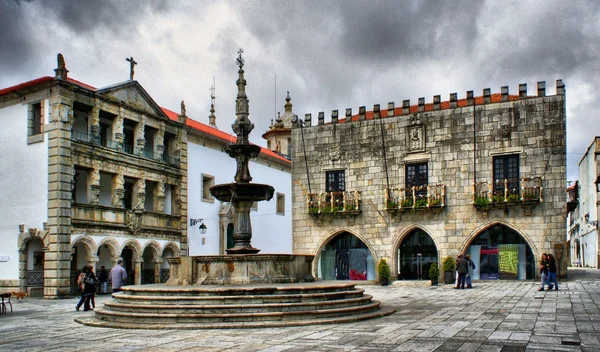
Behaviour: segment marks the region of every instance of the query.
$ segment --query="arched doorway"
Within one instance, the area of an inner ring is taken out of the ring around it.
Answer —
[[[518,232],[502,224],[498,224],[484,230],[472,240],[465,254],[470,254],[472,259],[476,266],[474,272],[473,279],[488,280],[518,280],[535,279],[536,271],[536,264],[534,255],[529,245]]]
[[[423,279],[428,280],[430,265],[438,265],[438,253],[437,248],[433,240],[428,233],[420,229],[415,229],[406,236],[402,241],[398,249],[399,279],[408,280],[418,280]]]
[[[133,261],[134,257],[133,255],[134,251],[130,246],[128,246],[123,249],[121,253],[121,257],[123,261],[123,266],[126,271],[127,276],[127,280],[126,285],[133,285],[135,281],[134,272],[134,265]]]
[[[318,269],[318,277],[323,280],[376,280],[375,267],[373,257],[367,246],[359,238],[352,234],[347,232],[342,232],[330,240],[323,248],[319,258]]]
[[[142,256],[142,260],[141,283],[142,285],[147,284],[155,284],[155,261],[156,261],[153,248],[151,246],[147,246],[144,250]]]
[[[80,273],[81,273],[85,266],[89,266],[90,264],[91,252],[90,254],[88,248],[83,241],[79,241],[74,244],[71,249],[71,257],[70,280],[70,287],[72,293],[77,293],[78,289],[77,280]]]
[[[44,262],[45,258],[44,251],[44,245],[42,239],[35,237],[37,238],[31,238],[26,244],[26,261],[25,265],[26,273],[26,279],[27,287],[43,288],[44,284]]]

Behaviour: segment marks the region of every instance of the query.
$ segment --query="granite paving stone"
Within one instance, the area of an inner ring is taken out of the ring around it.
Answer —
[[[537,292],[539,281],[475,281],[473,290],[453,290],[451,285],[429,286],[398,283],[387,287],[371,285],[360,286],[384,306],[396,308],[396,313],[382,318],[345,324],[340,324],[254,329],[154,330],[124,330],[88,327],[74,322],[74,318],[93,317],[93,312],[75,311],[76,297],[58,300],[27,298],[24,303],[13,302],[13,312],[0,316],[0,351],[95,351],[99,352],[116,351],[178,352],[185,351],[254,351],[269,352],[290,351],[477,351],[600,351],[600,271],[586,268],[569,268],[569,282],[561,282],[560,291]],[[109,295],[97,296],[97,305],[111,299]],[[81,346],[85,336],[85,348]]]

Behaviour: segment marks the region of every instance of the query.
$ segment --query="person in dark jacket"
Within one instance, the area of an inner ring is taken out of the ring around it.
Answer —
[[[101,266],[101,270],[98,277],[100,284],[99,294],[100,293],[101,293],[105,294],[107,290],[108,274],[108,272],[105,267],[105,266]]]
[[[84,304],[85,300],[84,291],[84,285],[83,281],[86,276],[88,273],[88,266],[84,266],[81,272],[78,277],[77,282],[77,286],[78,290],[81,294],[81,297],[79,301],[76,306],[76,310],[79,311],[80,307]]]
[[[465,288],[466,275],[468,274],[468,268],[469,262],[460,255],[457,264],[457,269],[459,276],[459,280],[458,285],[454,288],[458,288],[463,289]]]
[[[468,263],[468,273],[466,277],[466,281],[467,287],[468,289],[472,288],[472,277],[474,273],[475,265],[471,258],[471,256],[472,255],[468,254],[465,256]]]
[[[90,303],[92,303],[95,292],[96,280],[97,282],[96,276],[89,266],[85,278],[83,279],[84,287],[83,295],[84,297],[84,311],[94,310],[90,307]]]
[[[557,271],[556,262],[552,254],[548,254],[548,283],[550,284],[554,283],[554,289],[558,291],[559,290],[558,286],[557,277],[556,279]],[[553,286],[550,286],[549,290],[551,290]]]
[[[541,257],[540,265],[541,283],[541,288],[537,290],[540,291],[544,291],[544,286],[546,285],[548,286],[548,290],[551,290],[553,286],[552,285],[549,281],[548,278],[549,278],[548,273],[548,257],[546,253],[543,253]]]

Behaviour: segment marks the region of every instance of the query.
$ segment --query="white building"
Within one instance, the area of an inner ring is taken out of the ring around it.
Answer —
[[[600,137],[596,137],[593,142],[589,147],[579,163],[579,180],[572,185],[567,189],[568,195],[568,208],[569,214],[567,218],[568,224],[568,238],[570,245],[570,256],[572,265],[599,268],[600,260],[598,225],[599,207],[600,203],[598,188],[600,184]]]
[[[23,290],[49,297],[65,296],[73,292],[76,273],[85,265],[113,267],[118,259],[123,259],[130,274],[130,284],[164,282],[168,273],[166,257],[180,255],[223,254],[228,245],[228,229],[233,228],[233,209],[214,200],[207,190],[212,184],[233,182],[236,162],[222,151],[236,139],[232,135],[187,117],[183,103],[179,114],[159,106],[131,75],[130,80],[102,88],[96,88],[69,77],[64,60],[59,53],[55,77],[46,76],[0,90],[0,147],[2,151],[0,175],[0,291]],[[291,253],[291,191],[290,160],[264,148],[250,167],[254,182],[269,183],[275,187],[276,196],[270,201],[260,203],[251,215],[254,228],[253,245],[266,253]],[[200,225],[207,230],[204,235],[199,232]]]

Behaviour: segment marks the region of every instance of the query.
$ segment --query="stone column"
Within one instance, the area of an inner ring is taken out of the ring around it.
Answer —
[[[154,261],[154,271],[155,269],[154,278],[154,283],[156,284],[160,283],[160,279],[161,265],[163,261],[162,258]]]
[[[70,294],[71,228],[72,175],[73,165],[71,154],[71,130],[69,118],[73,105],[73,91],[58,87],[52,89],[50,100],[51,109],[48,123],[44,127],[44,131],[48,137],[48,223],[49,233],[46,246],[48,250],[45,255],[44,268],[44,297],[49,298],[55,298]]]
[[[98,100],[94,100],[94,105],[91,111],[91,116],[89,117],[91,122],[90,129],[91,137],[90,141],[96,144],[101,144],[101,130],[100,126],[99,113],[100,109]]]
[[[187,132],[184,128],[179,131],[179,137],[177,141],[179,152],[173,155],[180,158],[179,164],[181,177],[178,188],[179,189],[178,198],[179,203],[178,208],[178,213],[172,213],[180,216],[180,224],[179,228],[181,231],[181,237],[180,241],[181,255],[188,255],[188,238],[187,231],[188,227],[187,218],[187,209],[188,203],[187,196],[188,192],[187,188],[188,178],[188,165],[187,160],[188,156],[187,141]]]
[[[116,142],[116,147],[118,150],[122,150],[125,134],[123,133],[124,115],[123,107],[120,104],[119,109],[119,114],[113,125],[114,138],[115,144]]]
[[[138,211],[143,211],[145,207],[145,199],[146,195],[145,190],[145,179],[138,179],[137,181],[137,185],[136,190],[137,188],[136,197],[136,203],[134,207],[134,210]]]
[[[112,187],[113,191],[112,198],[112,206],[118,208],[124,208],[124,196],[125,192],[124,185],[124,176],[121,174],[115,174],[113,177]]]
[[[136,146],[137,150],[134,150],[134,153],[140,156],[143,156],[146,139],[145,141],[145,121],[143,116],[142,116],[139,123],[138,124],[137,129],[137,133]]]
[[[89,198],[90,204],[95,205],[99,204],[99,198],[101,186],[100,185],[100,173],[99,169],[92,169],[89,176],[89,182],[90,196]]]
[[[154,211],[159,213],[163,213],[164,212],[165,200],[165,186],[164,182],[160,181],[159,181],[154,189],[153,200],[154,198]]]
[[[134,284],[137,285],[141,285],[141,266],[142,260],[140,259],[135,259],[134,264]]]
[[[163,160],[164,150],[165,152],[164,140],[164,136],[165,130],[164,132],[164,127],[161,126],[158,131],[156,138],[156,149],[155,151],[157,159],[162,160]]]

